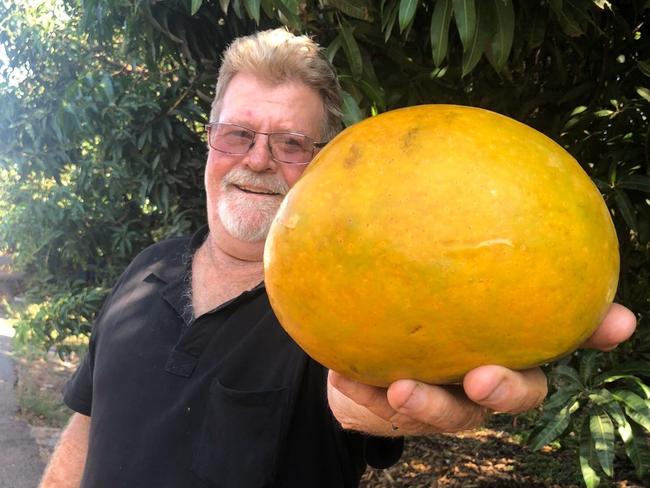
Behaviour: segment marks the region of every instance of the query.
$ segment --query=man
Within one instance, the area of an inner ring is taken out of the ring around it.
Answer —
[[[208,226],[189,239],[171,239],[150,247],[138,256],[121,277],[96,320],[87,356],[65,391],[65,401],[75,412],[44,475],[42,487],[292,487],[356,487],[367,462],[380,468],[396,461],[402,452],[399,436],[472,428],[480,423],[488,409],[517,413],[537,406],[546,395],[546,380],[539,368],[517,373],[495,365],[475,369],[465,377],[462,387],[442,388],[403,379],[384,389],[359,384],[326,370],[305,355],[280,328],[264,294],[262,256],[265,236],[281,201],[318,149],[340,129],[340,94],[334,73],[314,42],[276,29],[236,40],[224,55],[208,129],[209,151],[205,174]],[[608,350],[628,337],[634,329],[634,316],[616,304],[588,345]]]

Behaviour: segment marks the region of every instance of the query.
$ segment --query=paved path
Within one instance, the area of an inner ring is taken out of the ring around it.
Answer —
[[[7,324],[4,318],[0,317],[0,488],[36,488],[44,467],[36,444],[30,434],[30,429],[28,425],[16,418],[17,406],[14,391],[15,377],[13,364],[10,353],[12,329]]]

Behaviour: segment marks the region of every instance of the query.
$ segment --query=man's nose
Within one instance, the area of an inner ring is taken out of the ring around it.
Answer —
[[[272,171],[276,169],[276,163],[273,159],[267,135],[262,134],[258,134],[255,139],[253,144],[246,155],[246,163],[251,170],[260,172],[267,171]]]

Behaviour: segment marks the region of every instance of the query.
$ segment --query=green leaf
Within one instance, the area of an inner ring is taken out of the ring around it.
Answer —
[[[373,20],[371,13],[372,9],[372,3],[366,0],[327,0],[325,3],[337,8],[339,10],[348,16],[369,22]]]
[[[582,388],[583,384],[579,376],[577,371],[573,368],[568,366],[562,365],[557,365],[552,369],[551,376],[555,379],[568,381],[569,385],[578,387]]]
[[[385,98],[385,94],[383,88],[377,84],[374,84],[366,80],[362,79],[358,81],[358,85],[361,89],[372,102],[382,111],[386,110]]]
[[[453,9],[456,25],[465,51],[467,51],[472,41],[476,37],[475,34],[477,23],[477,11],[475,3],[475,0],[453,0]]]
[[[650,176],[642,175],[636,175],[627,175],[620,178],[616,183],[616,187],[621,188],[642,191],[650,194]],[[650,364],[647,370],[647,375],[650,376]]]
[[[414,19],[415,14],[419,0],[400,0],[399,11],[399,20],[400,32],[404,32]]]
[[[621,214],[625,222],[630,229],[635,230],[637,229],[637,220],[633,205],[627,193],[618,188],[614,188],[613,193],[614,199]]]
[[[302,23],[300,18],[298,15],[298,8],[296,4],[291,0],[277,0],[275,4],[281,14],[280,18],[284,23],[297,30],[302,30]]]
[[[627,375],[636,375],[650,378],[650,361],[639,359],[637,360],[628,360],[621,364],[605,372],[598,377],[599,381],[606,381],[606,379],[612,376]],[[622,177],[619,181],[623,180]]]
[[[581,472],[587,488],[597,488],[600,484],[600,478],[593,466],[597,465],[597,459],[594,439],[592,437],[590,429],[590,420],[588,416],[584,418],[580,434],[579,457]]]
[[[565,34],[571,37],[579,36],[583,34],[583,31],[579,24],[567,11],[563,5],[563,0],[550,0],[550,6],[556,15]]]
[[[386,25],[384,29],[384,38],[385,42],[388,42],[392,32],[394,25],[397,20],[398,10],[397,6],[392,10],[387,18]]]
[[[596,455],[605,474],[610,477],[613,475],[614,445],[615,438],[614,433],[614,426],[612,420],[606,412],[602,411],[597,414],[590,416],[590,429],[591,435],[594,441]]]
[[[612,393],[615,398],[623,403],[626,414],[630,418],[650,432],[650,408],[644,400],[633,392],[626,390],[617,390]]]
[[[650,399],[650,387],[644,384],[642,380],[636,376],[630,375],[615,375],[611,376],[608,376],[598,383],[609,383],[621,380],[627,380],[631,381],[638,387],[640,391],[646,399]]]
[[[636,87],[636,91],[639,95],[640,96],[647,101],[650,102],[650,89],[643,87]]]
[[[609,109],[603,109],[601,110],[595,111],[594,114],[597,117],[608,117],[615,113],[613,111]]]
[[[601,356],[600,352],[595,350],[588,350],[582,352],[580,360],[579,371],[579,376],[583,384],[589,384],[593,378],[594,374],[597,370],[598,365],[598,361]]]
[[[544,41],[548,19],[547,21],[546,9],[538,9],[535,13],[531,24],[528,28],[528,45],[529,49],[534,49],[540,46]]]
[[[110,76],[104,73],[101,79],[100,85],[108,101],[111,102],[114,100],[114,92],[112,80]]]
[[[364,118],[355,99],[346,91],[342,89],[342,94],[343,104],[342,108],[343,114],[343,121],[346,127],[348,127],[360,121]]]
[[[640,480],[647,475],[650,470],[650,446],[648,442],[646,433],[637,425],[633,423],[629,425],[629,429],[625,431],[621,437],[624,441],[624,445],[627,456],[631,460],[635,467],[635,471]],[[621,433],[620,428],[618,433]]]
[[[468,46],[466,46],[463,53],[462,70],[462,76],[464,76],[473,70],[476,65],[479,61],[485,49],[490,34],[485,13],[485,3],[480,3],[478,8],[475,13],[474,31]]]
[[[190,13],[192,16],[196,14],[200,8],[203,2],[203,0],[191,0],[191,6]]]
[[[496,72],[500,72],[507,62],[512,46],[514,34],[514,10],[512,0],[494,0],[496,19],[496,34],[492,41],[491,45]]]
[[[233,0],[231,4],[232,5],[232,9],[235,14],[239,19],[243,19],[243,14],[241,2],[243,0]]]
[[[543,403],[544,414],[553,415],[555,410],[574,404],[579,394],[579,389],[561,388],[554,393]]]
[[[627,425],[627,422],[622,407],[608,389],[601,389],[596,392],[589,394],[588,397],[593,403],[605,409],[607,412],[614,420],[619,427]]]
[[[250,18],[254,20],[257,25],[259,25],[260,19],[261,0],[244,0],[244,6]]]
[[[332,63],[336,54],[342,45],[342,38],[340,34],[335,37],[335,38],[329,45],[325,50],[325,54],[329,62]]]
[[[645,60],[643,61],[637,61],[637,64],[641,72],[646,76],[650,77],[650,60]]]
[[[558,411],[555,415],[551,417],[541,429],[530,439],[531,449],[538,450],[554,440],[565,431],[569,424],[570,420],[570,413],[572,406],[566,406]]]
[[[435,4],[431,20],[431,29],[430,33],[433,57],[434,64],[439,67],[447,55],[450,23],[452,15],[452,0],[438,0]]]
[[[355,80],[359,80],[361,77],[363,69],[362,58],[360,50],[353,33],[353,29],[345,22],[339,22],[339,28],[343,43],[343,47],[352,75]]]

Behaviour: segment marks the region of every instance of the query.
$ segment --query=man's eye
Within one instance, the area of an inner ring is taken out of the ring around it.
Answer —
[[[226,131],[223,135],[227,137],[241,138],[244,139],[251,140],[252,138],[252,133],[248,131],[241,129],[231,129]]]
[[[307,144],[305,140],[296,137],[292,137],[288,136],[289,137],[283,137],[279,142],[283,149],[287,151],[303,151],[307,150],[306,148]]]

